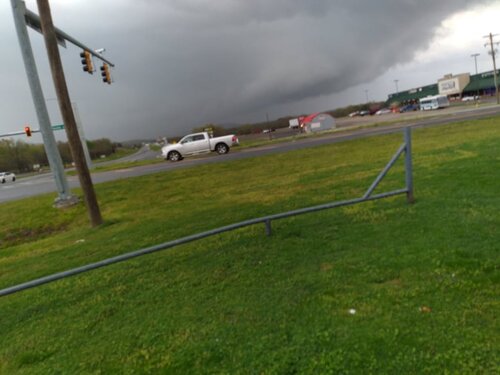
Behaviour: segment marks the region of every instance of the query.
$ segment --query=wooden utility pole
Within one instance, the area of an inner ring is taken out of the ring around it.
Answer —
[[[56,34],[52,19],[50,8],[48,0],[37,0],[41,27],[45,42],[53,79],[60,109],[64,124],[73,160],[74,160],[80,183],[84,195],[84,199],[92,226],[96,226],[102,224],[102,218],[90,174],[88,166],[85,160],[85,155],[78,132],[74,115],[66,83],[63,69],[56,38]]]
[[[492,33],[489,33],[489,35],[483,37],[489,39],[489,43],[486,43],[485,46],[490,45],[491,50],[491,54],[493,62],[493,72],[496,97],[497,104],[500,104],[500,100],[498,84],[497,79],[496,58],[495,60],[496,51],[494,47],[494,44],[493,37],[499,35],[497,34],[493,35]],[[497,44],[499,43],[494,43]]]

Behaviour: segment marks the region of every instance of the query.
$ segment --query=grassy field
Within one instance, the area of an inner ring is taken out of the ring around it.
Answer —
[[[500,222],[500,117],[413,131],[416,203],[408,206],[403,196],[273,222],[273,236],[266,238],[263,226],[249,227],[81,275],[0,299],[0,374],[98,373],[389,373],[393,374],[430,373],[491,374],[500,372],[499,278]],[[195,167],[96,186],[106,224],[91,230],[83,206],[60,211],[50,208],[54,194],[0,205],[3,214],[0,218],[0,288],[133,250],[246,219],[322,203],[361,196],[401,143],[401,133],[251,159]],[[399,162],[376,192],[404,187],[404,168]]]

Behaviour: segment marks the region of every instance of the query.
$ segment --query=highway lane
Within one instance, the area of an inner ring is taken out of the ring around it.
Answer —
[[[138,151],[133,154],[115,160],[109,161],[99,162],[99,166],[111,165],[112,164],[127,162],[131,162],[145,160],[153,160],[157,157],[159,153],[151,150],[149,145],[143,145]]]
[[[291,142],[281,143],[255,148],[239,150],[235,147],[229,154],[222,156],[212,154],[201,157],[188,159],[175,163],[166,162],[162,163],[128,168],[109,172],[93,173],[92,178],[95,183],[100,183],[139,176],[182,168],[187,168],[198,165],[212,163],[217,163],[290,151],[345,141],[357,138],[393,133],[407,126],[414,128],[443,125],[459,121],[489,117],[500,114],[500,105],[482,108],[461,110],[438,117],[407,123],[399,123],[379,126],[375,128],[363,128],[355,129],[343,128],[342,132],[329,134],[322,137],[297,139]],[[56,186],[50,173],[32,177],[20,179],[13,183],[8,183],[0,185],[0,202],[4,202],[56,191]],[[128,158],[132,160],[143,159],[146,154],[150,158],[157,155],[144,149]],[[69,175],[68,182],[71,188],[79,187],[78,177]]]

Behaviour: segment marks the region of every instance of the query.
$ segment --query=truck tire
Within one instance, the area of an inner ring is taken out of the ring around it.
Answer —
[[[219,154],[225,154],[229,152],[229,147],[224,143],[218,143],[215,147],[216,152]]]
[[[174,162],[180,161],[182,158],[179,152],[175,151],[171,151],[168,155],[167,157],[169,161]]]

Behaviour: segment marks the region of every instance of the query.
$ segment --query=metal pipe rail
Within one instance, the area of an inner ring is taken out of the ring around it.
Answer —
[[[413,203],[413,192],[412,179],[407,177],[412,175],[411,166],[411,154],[410,129],[408,126],[405,130],[405,142],[399,149],[365,194],[360,198],[328,203],[266,216],[247,220],[174,240],[150,247],[145,248],[65,271],[53,274],[0,290],[0,297],[18,292],[68,277],[127,260],[160,251],[222,233],[245,227],[258,224],[265,224],[266,233],[269,237],[272,233],[271,221],[333,208],[352,205],[380,199],[402,194],[406,194],[409,203]],[[402,189],[371,195],[373,191],[402,152],[404,150],[406,154],[406,167],[411,169],[406,171],[406,178],[407,186]]]

